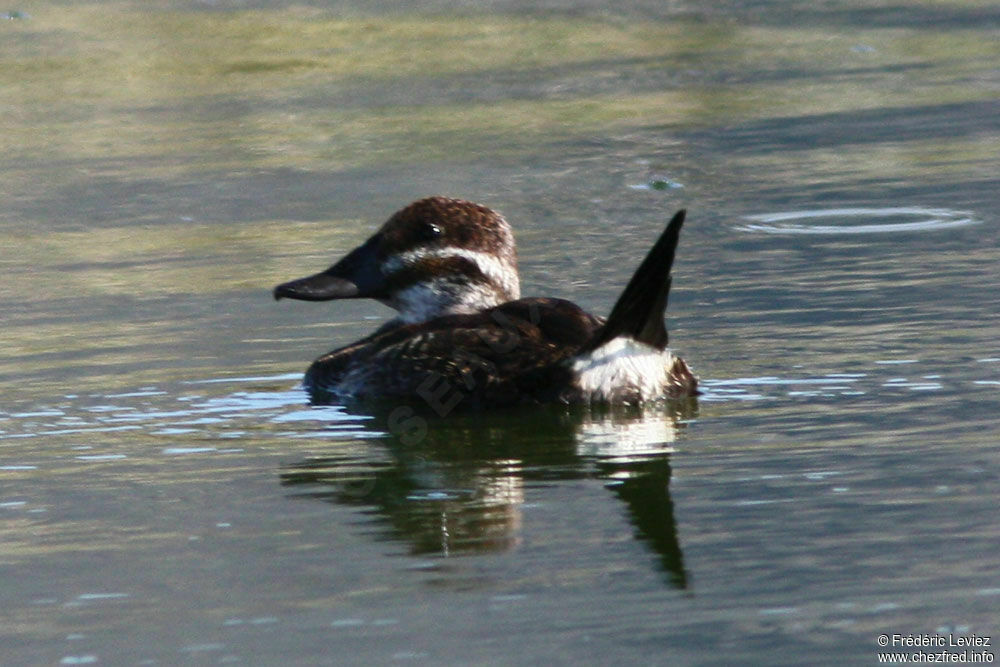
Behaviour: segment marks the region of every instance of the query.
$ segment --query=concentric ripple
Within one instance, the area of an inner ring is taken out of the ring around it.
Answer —
[[[975,219],[971,212],[937,208],[913,207],[880,207],[876,208],[842,208],[805,210],[758,214],[744,217],[752,223],[736,227],[739,231],[760,232],[775,234],[865,234],[922,231],[934,231],[978,224],[982,221]],[[814,221],[829,220],[836,224],[818,224]]]

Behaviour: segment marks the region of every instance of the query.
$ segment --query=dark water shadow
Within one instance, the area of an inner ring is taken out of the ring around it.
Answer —
[[[842,111],[749,121],[721,132],[714,130],[707,132],[701,130],[690,133],[689,140],[732,154],[749,154],[779,150],[796,150],[880,144],[885,142],[902,143],[931,140],[958,139],[977,136],[985,131],[1000,129],[1000,101],[987,100],[900,107]]]
[[[698,407],[694,402],[600,412],[546,408],[482,415],[461,415],[428,421],[427,433],[418,443],[390,431],[390,411],[376,414],[369,427],[390,433],[384,440],[371,443],[372,457],[363,459],[351,455],[310,457],[282,467],[281,485],[294,488],[294,496],[365,509],[376,520],[375,538],[406,542],[412,555],[456,556],[505,551],[519,545],[526,488],[567,480],[598,479],[624,504],[636,538],[651,550],[668,584],[681,590],[689,587],[669,489],[671,444]]]
[[[835,26],[843,28],[900,28],[921,29],[931,25],[940,30],[948,29],[983,30],[994,29],[1000,22],[1000,9],[993,7],[971,6],[966,8],[955,5],[936,7],[894,3],[883,6],[867,7],[850,6],[846,7],[826,6],[811,2],[789,3],[779,12],[758,12],[774,6],[769,3],[761,2],[751,2],[742,5],[742,9],[748,13],[752,13],[758,23],[799,28],[810,26]]]

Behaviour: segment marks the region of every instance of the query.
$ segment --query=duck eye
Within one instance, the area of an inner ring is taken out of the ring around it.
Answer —
[[[443,234],[443,230],[437,225],[433,223],[429,223],[424,227],[423,234],[426,240],[430,240],[439,237]]]

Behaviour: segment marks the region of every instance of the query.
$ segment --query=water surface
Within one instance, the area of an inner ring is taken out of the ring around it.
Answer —
[[[430,1],[399,7],[344,3],[29,3],[0,22],[0,106],[3,344],[0,366],[0,650],[3,664],[248,664],[517,663],[777,664],[875,662],[879,633],[998,635],[1000,494],[997,197],[999,11],[990,3],[628,3],[611,12],[598,3],[496,4],[462,8]],[[690,210],[675,271],[668,324],[672,343],[699,372],[706,392],[696,402],[612,412],[552,409],[428,420],[413,432],[384,412],[356,406],[310,406],[297,380],[312,357],[369,332],[389,315],[378,303],[273,303],[272,285],[327,266],[409,200],[438,192],[499,207],[516,228],[525,294],[559,295],[605,314],[642,255],[677,207]]]

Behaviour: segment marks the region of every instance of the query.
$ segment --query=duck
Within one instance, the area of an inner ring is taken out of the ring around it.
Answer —
[[[309,367],[302,382],[314,403],[345,401],[394,401],[423,404],[443,416],[457,409],[486,409],[529,404],[634,404],[696,396],[699,381],[685,361],[670,349],[664,320],[671,283],[671,270],[686,211],[678,210],[640,264],[605,319],[594,315],[568,300],[551,297],[521,297],[514,233],[504,216],[489,207],[466,200],[435,196],[417,200],[393,214],[373,235],[326,270],[275,286],[273,298],[312,301],[372,298],[396,310],[396,316],[365,337],[318,357]]]

